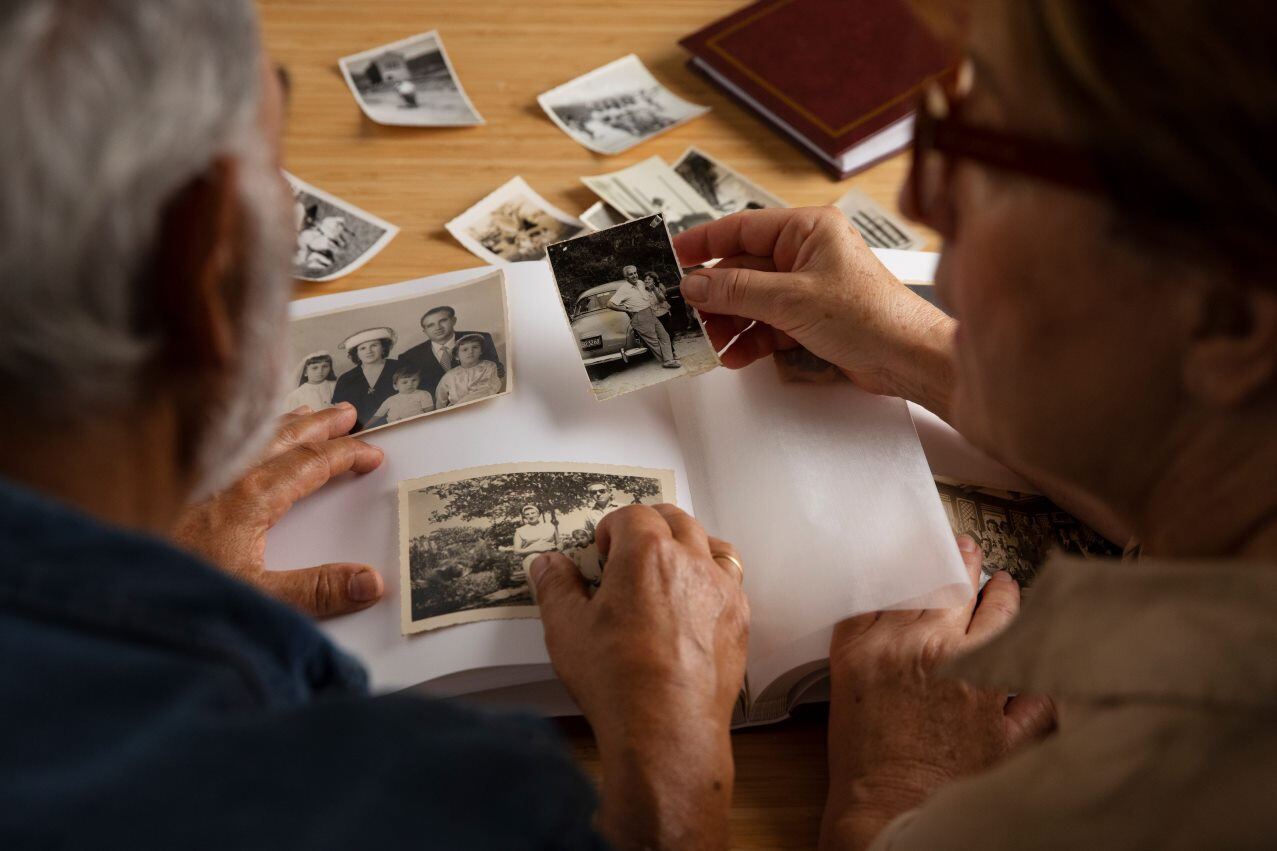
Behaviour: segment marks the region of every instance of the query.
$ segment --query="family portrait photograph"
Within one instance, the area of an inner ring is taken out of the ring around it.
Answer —
[[[290,321],[289,340],[294,369],[286,376],[285,392],[278,410],[283,414],[305,405],[316,411],[345,402],[352,404],[358,414],[353,433],[370,431],[497,397],[511,391],[510,341],[504,275],[498,270],[470,282],[434,291],[297,318]]]
[[[433,31],[341,59],[339,64],[347,83],[364,113],[373,121],[381,124],[404,126],[461,126],[482,125],[484,121],[465,92],[437,32]]]
[[[495,264],[543,260],[549,244],[572,238],[586,229],[582,222],[552,205],[533,190],[521,176],[512,179],[446,225],[446,229],[472,253],[489,263]]]
[[[683,298],[680,289],[682,275],[663,216],[653,215],[550,246],[548,255],[568,323],[596,399],[605,400],[675,378],[703,374],[719,365],[718,357],[711,346],[698,314]]]
[[[594,152],[608,155],[620,153],[652,137],[705,114],[710,108],[690,103],[675,95],[656,79],[636,56],[631,54],[577,78],[540,96],[537,100],[554,123],[574,140]]]
[[[674,164],[673,168],[721,217],[747,209],[786,208],[788,204],[709,155],[693,147],[686,150]]]
[[[293,261],[293,275],[299,280],[314,282],[332,281],[357,270],[374,257],[395,238],[399,231],[397,227],[311,185],[284,171],[284,176],[293,194],[296,243]]]
[[[405,635],[480,620],[538,617],[528,582],[528,568],[544,552],[560,552],[572,561],[594,588],[601,582],[605,566],[595,541],[598,524],[610,513],[630,504],[651,505],[675,501],[673,471],[571,463],[525,463],[466,469],[400,483],[399,493],[401,566],[402,631]]]

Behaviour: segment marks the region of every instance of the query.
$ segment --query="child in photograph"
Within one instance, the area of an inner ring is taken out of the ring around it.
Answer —
[[[304,406],[318,411],[332,406],[332,398],[336,384],[332,355],[325,351],[318,351],[306,356],[298,366],[299,385],[286,396],[284,411],[288,412]]]
[[[384,401],[367,425],[368,428],[389,424],[430,412],[435,409],[435,402],[430,393],[420,388],[421,378],[420,372],[416,368],[405,366],[395,372],[393,378],[394,386],[397,392]]]
[[[477,335],[467,335],[457,342],[457,357],[460,365],[448,371],[439,382],[436,391],[437,406],[441,409],[493,396],[502,391],[502,380],[496,363],[482,358],[484,339]]]

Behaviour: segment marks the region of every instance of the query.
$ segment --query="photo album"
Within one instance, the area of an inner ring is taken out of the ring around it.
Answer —
[[[737,371],[720,368],[699,320],[678,293],[680,272],[661,212],[650,216],[549,246],[548,261],[510,263],[293,302],[290,343],[297,368],[282,391],[280,410],[351,401],[366,439],[386,451],[383,465],[371,474],[342,478],[300,504],[273,530],[265,557],[272,569],[339,561],[371,564],[386,578],[386,597],[371,609],[322,624],[329,637],[364,663],[378,692],[409,688],[496,705],[518,705],[557,715],[578,712],[553,674],[527,578],[528,567],[543,551],[561,551],[596,585],[606,581],[606,565],[595,544],[595,529],[606,514],[628,505],[673,502],[692,514],[714,535],[734,542],[741,555],[752,612],[747,680],[735,721],[740,726],[779,720],[797,703],[820,693],[833,626],[851,615],[881,609],[955,605],[972,592],[908,405],[845,385],[787,382],[770,361]],[[878,254],[904,280],[929,281],[935,255],[886,251]],[[930,431],[959,448],[961,439],[930,422]]]

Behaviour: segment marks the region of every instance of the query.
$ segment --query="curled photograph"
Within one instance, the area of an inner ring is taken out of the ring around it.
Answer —
[[[439,34],[433,31],[341,59],[339,64],[345,79],[365,115],[379,124],[405,126],[467,126],[484,124],[483,120],[467,96],[451,63]]]
[[[467,249],[486,262],[495,264],[543,260],[549,244],[571,238],[586,229],[583,223],[546,201],[521,177],[515,177],[446,225],[446,229]]]
[[[284,176],[293,194],[294,223],[297,235],[293,261],[293,275],[299,280],[314,282],[328,282],[354,272],[376,256],[399,232],[398,227],[317,188],[285,171]]]
[[[674,164],[673,168],[715,211],[718,216],[725,216],[747,209],[787,208],[787,203],[710,155],[692,147],[686,150]]]
[[[482,620],[538,617],[528,582],[528,567],[544,552],[560,552],[570,559],[593,587],[600,584],[605,566],[595,541],[598,523],[608,514],[627,505],[671,503],[675,499],[673,471],[572,463],[525,463],[466,469],[400,483],[400,515],[402,632],[408,634]]]

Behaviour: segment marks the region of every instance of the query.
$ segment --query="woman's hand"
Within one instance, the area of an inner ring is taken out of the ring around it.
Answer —
[[[1008,573],[1000,572],[988,581],[978,601],[955,609],[871,613],[845,621],[836,628],[831,647],[831,696],[829,730],[830,791],[821,836],[821,849],[864,849],[895,817],[921,804],[938,786],[993,765],[1018,746],[1045,736],[1054,727],[1054,707],[1048,698],[1020,696],[1008,701],[1006,692],[978,689],[935,673],[940,664],[991,639],[1015,617],[1021,600],[1018,586]],[[974,584],[980,576],[981,552],[973,539],[963,535],[958,541]]]
[[[347,435],[356,422],[354,407],[344,403],[316,414],[303,407],[283,418],[281,427],[264,458],[236,483],[206,501],[186,509],[172,534],[177,544],[264,592],[309,614],[321,618],[357,611],[373,605],[385,592],[381,577],[368,565],[337,563],[289,571],[267,571],[264,561],[267,534],[298,501],[319,489],[332,479],[347,472],[366,473],[376,469],[383,460],[382,450]]]
[[[747,211],[683,232],[673,240],[681,262],[685,267],[721,258],[716,267],[693,272],[681,282],[684,299],[703,313],[714,348],[721,348],[753,319],[761,323],[743,336],[724,356],[724,364],[737,369],[780,350],[800,346],[841,368],[852,381],[867,391],[912,399],[945,416],[952,379],[950,344],[954,322],[901,283],[878,260],[843,214],[832,207]]]
[[[630,506],[606,515],[597,528],[597,545],[606,562],[601,588],[592,596],[576,565],[560,553],[546,554],[532,565],[531,574],[553,666],[592,725],[599,745],[603,774],[600,826],[617,848],[725,848],[733,774],[729,723],[744,680],[748,611],[738,568],[720,555],[736,556],[731,544],[708,537],[696,520],[672,505]]]

